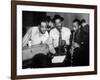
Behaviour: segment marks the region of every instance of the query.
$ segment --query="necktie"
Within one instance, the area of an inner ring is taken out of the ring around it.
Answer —
[[[61,30],[59,30],[59,41],[58,45],[59,53],[57,54],[61,54],[61,47],[62,43],[61,45],[62,41],[62,37]]]
[[[61,32],[62,31],[59,31],[59,46],[61,46],[62,37]]]

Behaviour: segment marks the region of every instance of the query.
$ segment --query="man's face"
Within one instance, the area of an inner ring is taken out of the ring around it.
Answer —
[[[54,25],[52,21],[51,20],[48,24],[49,27],[50,25],[50,28],[54,27]]]
[[[55,21],[55,25],[57,29],[61,29],[62,27],[62,21],[60,19],[56,19]]]
[[[54,25],[52,21],[48,21],[50,22],[47,22],[47,30],[50,31],[50,29],[54,27]]]
[[[41,22],[40,29],[40,31],[43,35],[47,30],[47,23],[45,22]]]
[[[74,22],[72,26],[72,27],[74,31],[78,30],[79,26],[77,22]]]
[[[86,24],[86,22],[84,22],[80,25],[82,25],[83,28]]]

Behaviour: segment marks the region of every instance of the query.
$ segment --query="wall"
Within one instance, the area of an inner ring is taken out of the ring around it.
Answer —
[[[0,80],[10,80],[11,66],[11,10],[10,6],[11,8],[10,0],[0,0]],[[99,15],[100,17],[100,0],[33,0],[36,1],[41,1],[50,2],[63,3],[67,3],[82,4],[97,5],[98,5],[98,74],[96,75],[90,75],[78,76],[62,77],[54,78],[50,78],[34,79],[35,80],[100,80],[100,57],[99,59],[100,55],[100,48],[99,50],[100,44],[100,35],[99,37],[100,31],[99,32],[100,28],[100,23],[99,25],[100,20]]]
[[[85,19],[88,24],[89,24],[89,15],[88,14],[80,13],[82,14],[78,13],[62,13],[56,12],[58,13],[53,13],[49,12],[51,13],[48,12],[47,15],[51,16],[51,18],[55,17],[53,16],[57,14],[63,17],[64,19],[64,26],[71,28],[72,26],[72,24],[73,20],[77,18],[77,19],[82,20],[80,19]]]

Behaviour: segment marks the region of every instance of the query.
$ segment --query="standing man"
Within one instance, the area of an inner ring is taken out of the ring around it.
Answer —
[[[89,25],[84,18],[83,20],[82,18],[81,22],[80,26],[81,24],[81,34],[83,34],[82,40],[83,44],[82,43],[83,49],[83,65],[89,65]],[[85,59],[84,60],[84,58],[85,58]]]
[[[82,19],[80,23],[81,25],[82,30],[87,33],[89,34],[89,25],[86,21],[85,19]]]
[[[68,30],[68,28],[63,26],[63,24],[64,18],[59,15],[55,15],[53,19],[55,27],[55,28],[50,31],[49,45],[49,47],[50,53],[60,55],[65,52],[64,49],[64,47],[70,44],[70,40],[69,42],[70,38],[71,33],[69,28]]]

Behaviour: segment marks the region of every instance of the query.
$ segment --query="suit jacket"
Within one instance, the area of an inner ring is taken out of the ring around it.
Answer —
[[[78,29],[75,33],[74,38],[74,42],[78,43],[80,46],[85,46],[83,47],[89,46],[89,31],[84,28],[82,28]],[[74,31],[71,31],[72,34],[71,35],[70,42],[72,46],[72,42],[73,36],[72,38]]]

